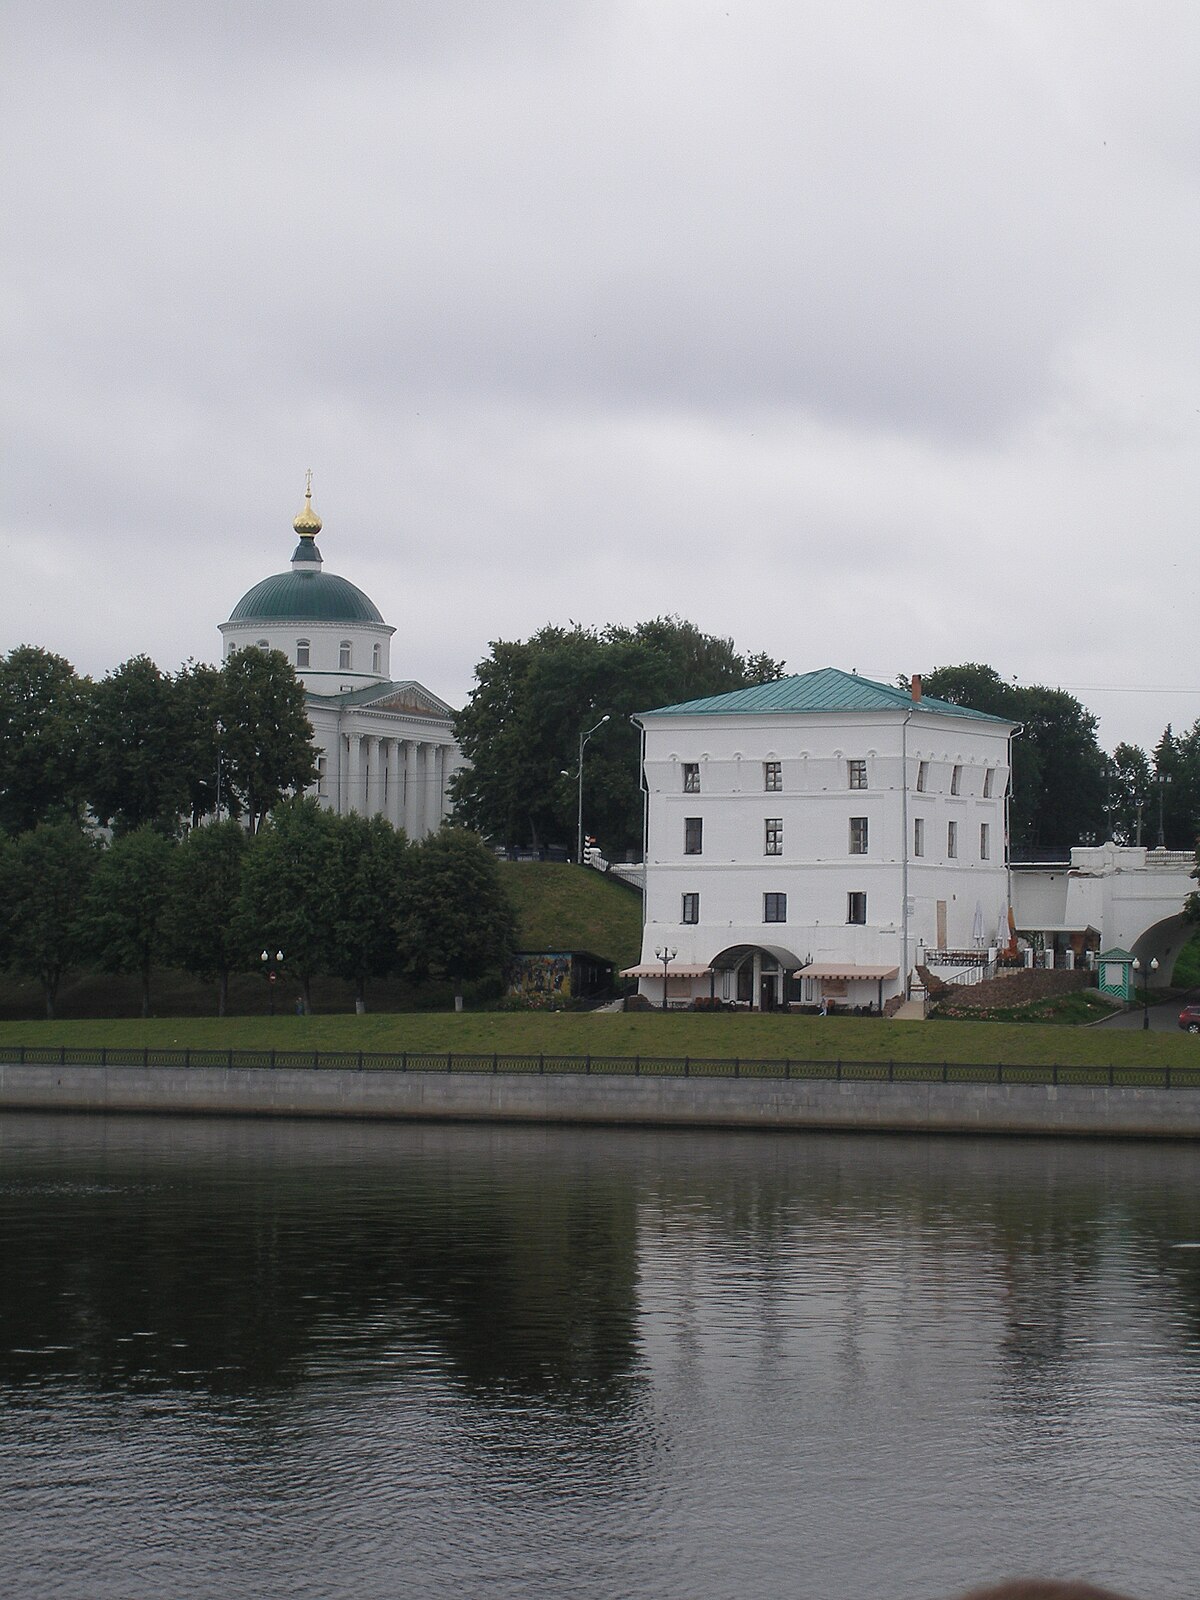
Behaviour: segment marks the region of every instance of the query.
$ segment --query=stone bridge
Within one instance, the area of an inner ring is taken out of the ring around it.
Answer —
[[[1145,969],[1154,958],[1160,963],[1151,985],[1168,986],[1175,960],[1195,929],[1183,919],[1183,901],[1198,885],[1193,876],[1195,856],[1190,852],[1112,845],[1072,848],[1069,865],[1030,866],[1012,865],[1012,905],[1018,931],[1027,937],[1041,932],[1049,948],[1094,930],[1102,949],[1125,948],[1138,958]]]

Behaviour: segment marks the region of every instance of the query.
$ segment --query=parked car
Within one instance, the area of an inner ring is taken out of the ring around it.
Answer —
[[[1179,1018],[1179,1026],[1190,1033],[1195,1034],[1200,1034],[1200,1003],[1189,1003],[1181,1010]]]

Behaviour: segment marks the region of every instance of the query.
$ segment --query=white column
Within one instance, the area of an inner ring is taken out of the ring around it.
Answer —
[[[420,819],[419,802],[420,780],[418,749],[416,742],[408,739],[404,746],[405,768],[404,821],[405,831],[410,839],[415,840],[420,837]]]
[[[442,746],[434,744],[428,747],[428,795],[427,828],[432,832],[437,830],[441,825],[444,809],[444,781],[443,758],[444,751]]]
[[[367,816],[376,815],[382,808],[382,763],[381,740],[376,736],[364,736],[367,756],[368,769],[364,810]]]
[[[349,742],[347,777],[347,800],[346,811],[351,812],[362,812],[364,807],[361,737],[352,731],[348,736]]]
[[[387,740],[387,817],[392,826],[397,828],[402,825],[403,809],[403,759],[401,742],[393,738]]]

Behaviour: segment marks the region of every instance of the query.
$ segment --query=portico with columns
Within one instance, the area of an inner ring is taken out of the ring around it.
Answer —
[[[249,647],[283,651],[306,689],[306,707],[318,752],[319,778],[309,793],[338,814],[382,815],[415,840],[437,830],[449,812],[447,785],[463,760],[453,733],[452,708],[417,681],[390,678],[390,651],[395,629],[387,624],[371,600],[351,582],[325,571],[315,540],[323,525],[312,508],[310,483],[303,508],[292,525],[299,539],[289,571],[269,577],[249,590],[220,629],[226,654]]]

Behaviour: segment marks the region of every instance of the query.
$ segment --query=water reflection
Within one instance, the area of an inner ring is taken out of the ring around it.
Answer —
[[[1200,1467],[1200,1249],[1200,1157],[1188,1147],[47,1117],[1,1117],[0,1500],[19,1509],[0,1537],[0,1574],[20,1572],[25,1594],[354,1594],[734,1595],[925,1600],[1018,1567],[1087,1574],[1155,1600],[1184,1600],[1196,1550],[1191,1486]]]

